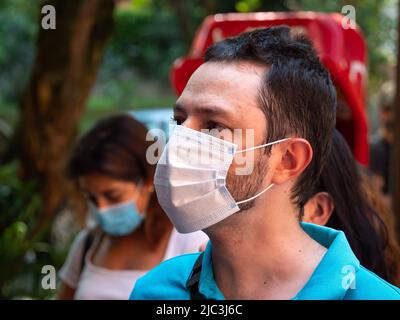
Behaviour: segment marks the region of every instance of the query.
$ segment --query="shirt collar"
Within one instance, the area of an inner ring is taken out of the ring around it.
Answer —
[[[221,300],[225,299],[222,293],[218,287],[215,280],[213,271],[212,262],[212,248],[211,241],[209,241],[204,252],[203,260],[199,283],[199,292],[209,299]]]
[[[343,299],[347,291],[351,289],[354,283],[355,275],[360,266],[359,262],[352,251],[348,242],[343,232],[309,223],[302,222],[301,225],[305,232],[316,241],[328,249],[326,253],[313,273],[309,280],[303,288],[293,299],[296,300],[303,300],[322,299],[320,300],[334,299],[338,300]],[[204,253],[202,268],[199,284],[199,291],[209,299],[213,299],[220,300],[225,298],[215,282],[212,264],[212,248],[211,241],[209,241]]]

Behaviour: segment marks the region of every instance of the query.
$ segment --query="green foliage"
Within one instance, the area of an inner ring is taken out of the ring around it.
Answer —
[[[164,90],[169,90],[168,72],[175,58],[186,54],[187,46],[183,32],[178,20],[176,8],[171,6],[171,1],[144,0],[140,1],[132,1],[132,6],[119,8],[115,13],[116,29],[109,44],[94,93],[100,97],[111,97],[115,105],[124,109],[144,106],[135,103],[142,92],[146,91],[147,82],[156,83],[160,87],[153,91],[160,96]],[[349,1],[335,0],[325,2],[318,0],[276,0],[272,1],[256,0],[198,1],[192,0],[183,2],[187,12],[186,18],[190,26],[194,26],[192,32],[194,36],[195,29],[201,22],[207,11],[203,3],[208,3],[213,12],[232,12],[305,10],[335,12],[341,12],[343,6],[347,4],[353,5],[356,10],[356,20],[362,29],[367,41],[369,60],[369,80],[370,94],[377,92],[382,84],[388,80],[388,65],[394,61],[396,26],[396,20],[392,13],[394,9],[394,0],[353,0]]]
[[[181,25],[177,9],[172,5],[174,1],[150,0],[131,0],[115,10],[116,29],[108,45],[89,106],[90,109],[130,109],[148,107],[139,102],[153,98],[156,105],[165,96],[168,101],[174,96],[170,88],[168,77],[170,66],[176,58],[187,53],[189,43]],[[388,81],[387,65],[394,62],[396,27],[396,18],[393,13],[396,9],[395,0],[333,0],[329,1],[311,0],[229,0],[222,1],[210,0],[190,0],[182,2],[186,10],[185,18],[188,23],[192,37],[206,14],[213,12],[231,12],[304,10],[341,12],[342,5],[351,4],[356,8],[356,19],[365,34],[369,50],[370,94],[376,92],[382,83]],[[34,55],[34,48],[40,14],[40,0],[3,0],[0,5],[0,87],[0,107],[15,106],[20,98],[26,84]]]
[[[15,218],[20,219],[30,224],[30,218],[40,207],[40,202],[38,198],[35,194],[36,187],[34,183],[30,182],[23,182],[18,179],[16,172],[16,163],[12,163],[7,165],[0,167],[0,210],[1,214],[0,219],[0,230],[3,230],[4,227],[10,225]]]
[[[382,84],[390,79],[387,72],[388,64],[394,64],[396,45],[396,14],[393,14],[397,11],[396,1],[392,0],[332,0],[328,1],[312,0],[292,0],[288,2],[290,9],[307,11],[337,12],[341,13],[343,5],[353,5],[356,11],[356,21],[364,34],[368,49],[369,69],[369,84],[370,94],[377,92]]]
[[[260,9],[261,5],[261,0],[240,0],[242,1],[238,1],[235,6],[236,11],[241,12],[250,12],[255,11]]]
[[[134,10],[143,10],[147,8],[151,5],[152,1],[150,0],[131,0],[132,8]]]
[[[155,83],[160,87],[158,91],[162,94],[169,91],[168,72],[175,58],[184,54],[186,50],[182,36],[176,21],[175,12],[170,10],[156,11],[146,7],[139,9],[135,7],[134,9],[119,9],[115,13],[116,28],[107,48],[94,93],[103,97],[111,97],[114,101],[114,107],[125,109],[137,105],[137,97],[144,90]]]
[[[36,15],[38,7],[38,1],[14,0],[3,0],[0,9],[0,77],[0,101],[17,103],[26,85],[29,74],[27,71],[31,66],[34,54],[34,41],[38,27],[36,21]]]
[[[41,279],[43,275],[40,271],[44,265],[52,265],[57,269],[62,263],[65,257],[66,252],[51,245],[48,232],[40,234],[33,234],[34,228],[37,224],[41,205],[41,201],[37,189],[37,185],[32,182],[22,182],[17,177],[17,166],[15,162],[7,165],[0,167],[0,298],[30,297],[31,298],[49,298],[55,293],[51,290],[44,290],[41,285]]]

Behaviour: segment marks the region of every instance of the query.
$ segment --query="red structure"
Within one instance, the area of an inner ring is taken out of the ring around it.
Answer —
[[[188,56],[176,60],[171,68],[170,76],[173,87],[178,95],[182,92],[188,80],[192,74],[203,62],[202,58],[207,48],[212,44],[225,38],[234,36],[254,28],[265,27],[284,24],[293,28],[295,32],[306,34],[313,43],[321,60],[330,72],[338,93],[337,128],[345,137],[357,160],[364,165],[368,165],[368,129],[365,102],[367,74],[366,68],[367,52],[365,43],[359,27],[349,28],[346,18],[337,13],[323,13],[307,12],[285,13],[268,12],[244,14],[240,13],[218,14],[205,18],[194,39]]]

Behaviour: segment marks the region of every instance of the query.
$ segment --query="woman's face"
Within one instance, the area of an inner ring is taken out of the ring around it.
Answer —
[[[139,212],[144,214],[147,208],[149,202],[151,191],[153,187],[151,183],[143,184],[137,184],[133,182],[129,182],[113,178],[103,174],[89,174],[81,177],[79,181],[81,188],[88,200],[92,202],[98,209],[104,209],[111,206],[130,201],[134,201]]]

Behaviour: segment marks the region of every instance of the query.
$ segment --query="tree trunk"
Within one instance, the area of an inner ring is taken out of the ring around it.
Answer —
[[[395,122],[394,131],[393,148],[391,163],[391,188],[392,192],[391,197],[393,208],[393,210],[397,224],[397,233],[400,242],[400,139],[400,81],[400,15],[398,15],[397,30],[398,37],[397,44],[397,59],[396,82],[396,92],[394,108],[394,124]],[[400,1],[398,1],[398,14],[400,14]]]
[[[66,199],[72,188],[65,176],[65,164],[77,133],[77,124],[84,110],[85,104],[96,77],[97,71],[101,61],[106,41],[112,33],[114,23],[112,15],[114,7],[114,0],[54,0],[43,3],[53,5],[56,10],[56,29],[40,29],[37,44],[37,53],[28,87],[21,105],[21,117],[17,134],[20,138],[21,146],[19,152],[19,156],[21,163],[21,176],[25,179],[34,179],[40,183],[40,189],[43,201],[43,211],[40,219],[42,227],[48,225]]]
[[[209,15],[215,12],[215,7],[213,2],[209,0],[201,0],[200,2],[202,6],[205,11],[206,15]]]
[[[189,48],[190,45],[193,37],[193,30],[191,24],[189,15],[185,2],[181,0],[170,0],[171,5],[173,6],[176,12],[178,21],[181,28],[186,46]]]

